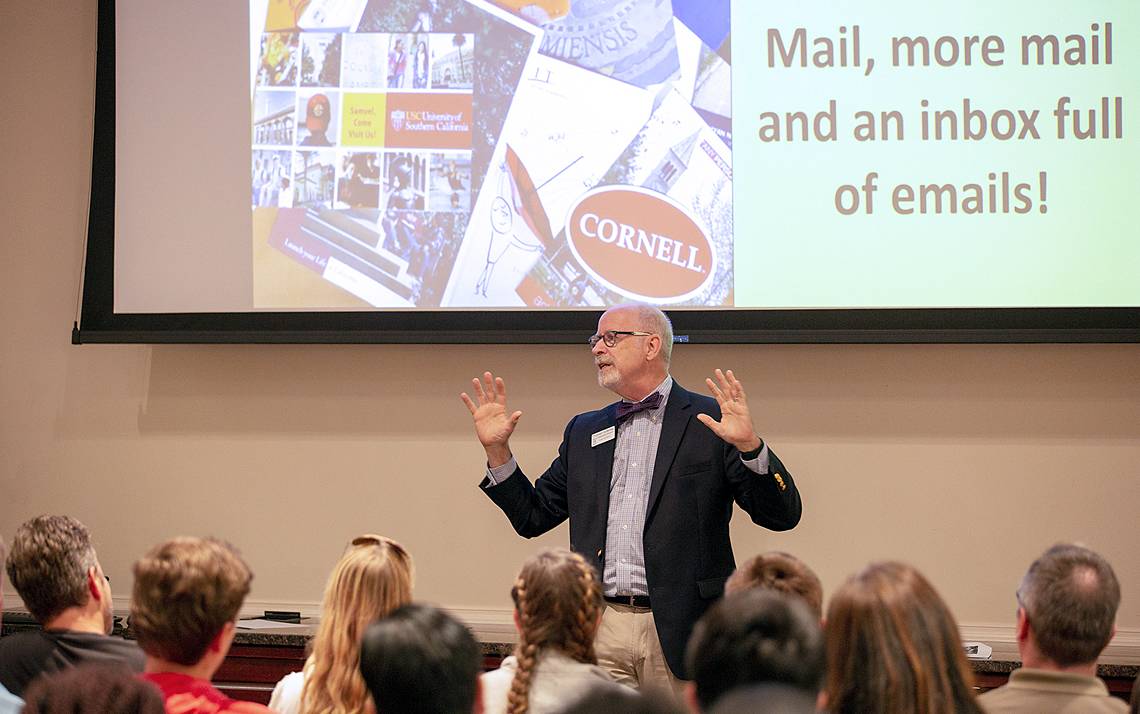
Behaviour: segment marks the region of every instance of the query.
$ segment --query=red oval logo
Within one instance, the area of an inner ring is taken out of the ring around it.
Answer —
[[[704,287],[715,272],[716,254],[706,232],[683,208],[663,194],[632,186],[610,186],[595,189],[585,194],[568,213],[566,229],[571,249],[582,265],[597,279],[608,287],[635,299],[660,303],[679,302],[692,297]]]

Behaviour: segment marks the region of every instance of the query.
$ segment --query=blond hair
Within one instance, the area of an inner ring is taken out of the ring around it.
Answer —
[[[516,652],[518,665],[508,696],[508,713],[522,714],[528,711],[530,685],[537,659],[545,648],[556,648],[579,662],[596,664],[594,640],[603,604],[602,593],[594,569],[580,555],[564,549],[551,549],[540,552],[524,564],[511,591],[520,623],[520,637]]]
[[[367,534],[353,539],[331,573],[324,594],[321,623],[314,639],[301,696],[301,711],[307,714],[322,714],[364,712],[371,699],[359,669],[360,641],[367,626],[412,600],[413,560],[401,544],[383,536]]]

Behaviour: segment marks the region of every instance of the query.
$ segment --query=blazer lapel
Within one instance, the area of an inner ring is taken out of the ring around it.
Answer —
[[[609,499],[616,446],[616,432],[614,437],[594,448],[595,472],[594,481],[598,510],[594,512],[608,515]],[[592,433],[612,427],[616,428],[616,414],[617,402],[607,407],[603,412],[603,416],[598,422]]]
[[[689,393],[674,381],[665,409],[649,495],[646,513],[646,525],[650,522],[657,502],[664,484],[667,479],[685,431],[691,418],[691,404]]]

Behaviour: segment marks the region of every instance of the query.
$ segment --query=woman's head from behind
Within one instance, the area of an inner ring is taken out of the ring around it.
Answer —
[[[932,714],[947,712],[980,712],[971,689],[972,676],[962,650],[959,632],[953,615],[929,582],[912,566],[895,562],[873,563],[854,575],[832,596],[826,620],[827,678],[827,710],[833,712],[878,712]]]
[[[545,649],[555,649],[580,662],[595,664],[594,639],[603,607],[602,592],[594,569],[579,555],[564,549],[551,549],[540,552],[524,563],[511,592],[515,605],[516,621],[519,629],[518,666],[509,696],[509,712],[526,712],[530,679],[539,654]]]
[[[302,695],[304,710],[313,712],[358,711],[368,700],[368,693],[358,670],[360,639],[368,625],[412,600],[413,561],[401,544],[383,536],[367,534],[354,538],[330,574],[326,588],[322,608],[322,619],[313,643],[313,650]]]

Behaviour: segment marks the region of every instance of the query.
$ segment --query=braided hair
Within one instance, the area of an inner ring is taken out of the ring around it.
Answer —
[[[548,648],[553,648],[581,663],[596,664],[594,639],[602,610],[602,592],[594,569],[580,555],[564,549],[543,550],[524,564],[511,591],[519,621],[520,639],[515,653],[518,665],[508,696],[508,714],[525,714],[529,707],[529,691],[538,657]]]

